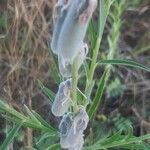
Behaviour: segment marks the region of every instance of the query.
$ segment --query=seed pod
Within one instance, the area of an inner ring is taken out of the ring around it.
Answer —
[[[83,135],[81,135],[78,140],[78,144],[73,147],[72,146],[67,149],[69,150],[82,150],[84,142]]]
[[[68,132],[70,129],[72,125],[72,119],[69,113],[67,114],[65,114],[62,119],[59,126],[60,134],[60,144],[62,148],[68,148],[70,146],[67,140],[66,139]]]
[[[56,116],[62,116],[67,112],[69,107],[70,107],[71,103],[70,93],[71,91],[71,85],[72,79],[67,79],[66,81],[62,82],[59,86],[59,88],[54,101],[52,105],[52,113]]]
[[[73,120],[72,126],[71,127],[69,131],[68,132],[66,140],[68,141],[68,143],[74,147],[74,146],[78,145],[79,141],[78,140],[82,135],[83,137],[83,132],[87,127],[89,120],[89,118],[84,107],[82,107],[79,112],[75,117]]]
[[[64,136],[67,136],[68,131],[72,125],[72,119],[70,113],[66,113],[68,114],[64,114],[62,119],[59,125],[60,134]]]
[[[71,75],[71,62],[69,62],[65,60],[60,56],[58,57],[59,69],[59,70],[62,76],[65,77],[71,77],[72,73]],[[86,56],[88,53],[88,48],[87,44],[83,43],[83,44],[76,58],[75,59],[75,60],[77,64],[77,68],[79,69],[83,63],[86,58]]]
[[[70,7],[68,9],[67,16],[66,14],[65,20],[63,24],[62,28],[60,32],[58,43],[58,51],[60,56],[67,60],[72,61],[77,55],[83,42],[89,22],[96,7],[97,1],[98,0],[73,0],[71,3]]]
[[[58,1],[55,6],[54,8],[53,15],[53,20],[54,28],[51,44],[51,48],[53,52],[53,53],[58,54],[58,50],[57,48],[59,36],[61,29],[66,17],[68,8],[71,2],[71,0],[58,0]]]

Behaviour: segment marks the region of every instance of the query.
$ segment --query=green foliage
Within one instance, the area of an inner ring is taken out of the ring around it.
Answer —
[[[133,0],[129,2],[131,6],[137,6],[143,1],[141,0]]]
[[[25,105],[27,116],[24,116],[26,115],[20,113],[11,107],[7,104],[0,100],[0,112],[4,113],[8,113],[2,116],[6,117],[5,118],[13,122],[18,124],[22,123],[22,126],[27,127],[29,127],[35,129],[40,130],[44,132],[50,132],[48,133],[52,135],[50,136],[56,136],[57,134],[57,130],[54,128],[49,124],[38,114],[34,111],[32,110],[28,110],[30,109],[26,106]]]
[[[132,67],[144,70],[150,72],[150,68],[148,67],[146,67],[146,66],[132,60],[128,60],[130,59],[126,60],[113,59],[111,60],[103,60],[98,63],[103,64],[109,64],[123,66],[121,65],[125,66]]]
[[[112,133],[116,133],[118,131],[122,131],[120,130],[127,132],[128,131],[129,133],[129,129],[132,133],[133,132],[132,125],[131,121],[129,119],[122,117],[119,113],[117,116],[112,119],[113,124],[114,122],[114,127],[112,131],[114,132]]]
[[[44,133],[42,134],[38,137],[35,139],[35,148],[39,149],[43,149],[43,147],[48,150],[49,148],[50,150],[50,146],[51,148],[56,146],[53,146],[57,144],[54,142],[58,141],[58,137],[53,137],[48,133]]]
[[[1,15],[0,13],[0,28],[5,28],[7,24],[7,15],[2,13]]]
[[[143,141],[150,138],[150,134],[145,135],[140,137],[137,137],[133,136],[133,132],[132,132],[133,130],[131,126],[128,126],[127,131],[127,132],[128,133],[124,134],[123,130],[121,130],[112,135],[113,136],[106,137],[97,141],[96,143],[91,146],[85,147],[84,150],[101,150],[99,149],[104,150],[114,148],[122,148],[128,150],[128,149],[131,150],[149,150],[150,146]]]
[[[115,9],[111,12],[111,16],[113,20],[112,26],[112,30],[110,35],[108,39],[109,43],[109,48],[110,48],[108,56],[108,59],[112,59],[114,58],[116,53],[117,43],[119,37],[120,31],[119,31],[121,24],[121,15],[123,11],[123,6],[125,3],[125,1],[124,0],[120,2],[115,1],[113,5]],[[110,74],[111,68],[110,66],[106,66],[105,70],[100,80],[97,91],[91,106],[90,107],[88,112],[89,112],[90,119],[92,117],[93,117],[96,112],[97,109],[100,104],[102,96],[103,93],[108,79]],[[100,3],[100,15],[99,21],[100,19],[99,37],[101,38],[103,32],[107,17],[109,13],[110,6],[112,5],[113,1],[110,0],[106,1],[101,0]],[[91,67],[95,68],[92,71],[96,70],[95,69],[96,65],[97,67],[97,61],[96,63],[97,55],[99,53],[94,53],[93,56]],[[96,49],[97,51],[99,48],[99,46],[95,45],[97,46]],[[93,77],[93,73],[90,77],[91,80]],[[95,54],[96,56],[96,57],[94,56]]]
[[[50,101],[51,102],[53,102],[55,97],[55,95],[50,89],[45,86],[44,85],[39,79],[38,82],[38,83],[43,92],[48,98]]]
[[[123,94],[124,91],[126,87],[124,87],[126,86],[122,84],[118,78],[114,78],[116,79],[112,81],[107,87],[107,95],[109,98],[116,97]]]
[[[109,73],[108,70],[105,70],[105,71],[102,76],[99,83],[98,88],[96,92],[96,94],[91,106],[90,107],[88,111],[89,117],[92,118],[96,112],[97,109],[100,103],[100,101],[102,97],[103,92],[108,78],[109,77]]]
[[[21,124],[16,124],[14,128],[8,133],[7,137],[1,146],[0,145],[0,150],[6,150],[11,142],[12,142],[13,139],[16,135],[18,131],[21,127],[23,124],[23,122],[19,123]]]

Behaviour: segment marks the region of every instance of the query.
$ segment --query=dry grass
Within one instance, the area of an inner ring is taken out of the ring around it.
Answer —
[[[51,19],[52,13],[52,9],[54,1],[50,0],[9,0],[0,2],[1,4],[0,10],[5,17],[5,24],[1,27],[0,32],[0,93],[0,97],[6,100],[17,109],[21,112],[24,104],[25,104],[32,108],[32,99],[36,97],[40,93],[42,101],[44,98],[39,87],[37,83],[37,79],[48,82],[51,82],[49,71],[51,61],[49,57],[48,46],[51,37],[50,32],[52,22]],[[32,132],[27,129],[27,136],[25,145],[30,146],[32,145]],[[40,107],[45,104],[40,104],[36,107]],[[40,99],[37,99],[36,103],[40,102]]]

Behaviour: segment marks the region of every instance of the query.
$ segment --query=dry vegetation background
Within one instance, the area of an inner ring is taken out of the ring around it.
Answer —
[[[21,112],[25,103],[27,105],[32,109],[40,113],[47,121],[51,121],[52,123],[57,124],[57,120],[52,115],[50,111],[50,103],[44,95],[39,86],[37,81],[38,79],[55,92],[57,87],[56,83],[52,78],[51,74],[53,67],[49,51],[49,45],[51,37],[52,27],[52,11],[55,0],[0,0],[0,98],[4,99],[11,105]],[[104,100],[103,109],[98,113],[107,115],[112,114],[119,113],[123,116],[128,117],[133,116],[135,123],[135,131],[137,135],[148,133],[150,133],[150,74],[141,71],[129,69],[122,69],[115,74],[117,75],[126,86],[124,94],[117,98],[117,99],[113,105],[109,104],[108,100]],[[149,0],[144,0],[138,7],[126,10],[123,16],[124,18],[124,23],[122,28],[120,44],[121,54],[122,55],[127,58],[132,58],[148,66],[150,66],[150,13],[150,4]],[[28,128],[25,132],[25,138],[22,140],[20,145],[15,143],[14,144],[15,149],[19,149],[23,145],[31,146],[34,133]],[[5,136],[2,130],[6,126],[6,122],[1,117],[0,122],[0,144]]]

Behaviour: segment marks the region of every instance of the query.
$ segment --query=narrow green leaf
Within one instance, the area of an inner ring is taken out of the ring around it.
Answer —
[[[45,86],[44,85],[39,79],[38,81],[39,85],[44,93],[48,98],[51,102],[53,102],[55,97],[55,93],[53,92]]]
[[[99,19],[100,17],[99,22],[99,36],[101,40],[103,34],[105,25],[106,23],[107,17],[109,13],[110,8],[113,2],[113,0],[100,0],[100,6],[99,4],[100,9],[98,10],[100,10],[100,14]]]
[[[60,150],[61,149],[60,144],[53,144],[53,145],[46,149],[47,150]]]
[[[93,145],[88,147],[85,147],[85,150],[93,150],[106,149],[118,147],[119,148],[126,148],[131,149],[133,148],[134,150],[142,150],[146,148],[146,150],[150,147],[149,144],[144,143],[143,141],[149,139],[150,139],[150,134],[148,134],[143,136],[137,137],[135,137],[133,136],[127,139],[127,137],[126,139],[127,135],[118,135],[116,140],[116,138],[113,137],[115,136],[110,137],[107,139],[105,140],[108,142],[105,142],[105,141],[101,143],[97,142]],[[137,149],[134,149],[133,144],[136,148]],[[109,142],[109,139],[111,139],[111,142]]]
[[[96,90],[96,94],[93,101],[92,102],[92,103],[88,111],[88,114],[90,118],[92,118],[96,112],[97,109],[101,101],[102,95],[105,88],[106,83],[108,79],[110,70],[108,69],[106,69],[103,74],[100,80],[97,91]]]
[[[3,143],[0,147],[0,150],[7,150],[7,149],[9,145],[12,141],[16,135],[16,134],[21,127],[22,125],[22,123],[18,124],[8,133],[8,135]]]
[[[39,140],[36,142],[36,146],[39,147],[37,146],[41,144],[40,143],[46,139],[49,139],[53,136],[51,134],[47,133],[45,133],[45,134],[41,136]]]
[[[96,42],[97,34],[94,22],[92,19],[91,21],[88,28],[89,40],[91,43],[91,47],[89,48],[94,49]],[[91,52],[92,52],[92,51],[91,50]]]
[[[97,58],[101,42],[102,37],[103,35],[104,29],[106,22],[109,12],[111,6],[114,0],[100,0],[99,3],[99,27],[98,36],[96,42],[94,50],[93,48],[93,53],[92,60],[88,74],[87,80],[86,84],[85,93],[89,93],[90,87],[92,83],[95,70],[95,66],[97,61]],[[96,108],[98,107],[96,106],[95,105],[99,103],[97,99],[93,100],[95,101],[90,108],[89,113],[90,113],[90,117],[92,117],[92,116],[96,110],[95,109]],[[102,95],[102,94],[103,93],[99,94]],[[93,109],[94,107],[94,110],[91,109]]]
[[[139,63],[132,60],[128,60],[127,58],[127,60],[113,59],[111,60],[103,60],[98,63],[101,64],[106,64],[117,65],[121,65],[131,67],[137,68],[150,72],[150,68],[147,67]]]
[[[54,128],[42,118],[39,114],[34,111],[32,111],[32,112],[41,123],[46,127],[52,130],[53,131],[57,132],[58,131]]]
[[[8,114],[4,116],[6,119],[16,123],[20,123],[23,122],[23,126],[26,127],[27,127],[40,130],[46,132],[48,132],[55,136],[56,134],[57,136],[57,131],[49,125],[45,123],[43,119],[43,122],[41,117],[40,119],[40,116],[33,112],[29,112],[32,113],[33,116],[36,117],[36,122],[34,117],[34,121],[31,117],[32,116],[28,117],[30,116],[26,116],[18,112],[7,104],[0,100],[0,112],[4,112]],[[38,122],[40,123],[37,123]]]
[[[36,124],[41,125],[41,123],[39,121],[32,112],[31,110],[30,112],[30,110],[26,105],[24,106],[28,115],[30,116],[31,120],[35,122]]]

